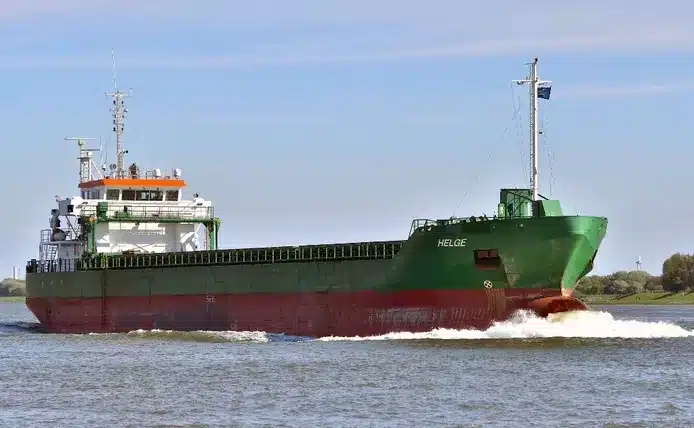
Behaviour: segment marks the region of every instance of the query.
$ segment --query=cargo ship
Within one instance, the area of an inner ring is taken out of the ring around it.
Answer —
[[[413,220],[405,240],[223,249],[218,246],[220,224],[211,202],[195,194],[188,200],[182,194],[187,185],[179,168],[142,170],[134,163],[125,169],[122,139],[128,94],[117,89],[111,94],[117,163],[98,168],[85,138],[74,138],[79,148],[79,195],[65,198],[56,197],[57,207],[51,210],[48,228],[41,231],[39,257],[26,262],[27,304],[45,331],[62,333],[125,332],[140,329],[231,331],[259,331],[304,336],[368,336],[400,331],[417,332],[439,329],[485,328],[495,321],[507,320],[516,310],[528,309],[542,316],[558,312],[589,309],[571,294],[578,281],[589,272],[607,229],[606,217],[564,215],[559,201],[543,197],[538,190],[538,99],[549,99],[551,85],[537,77],[537,59],[532,61],[526,78],[514,82],[530,86],[531,188],[501,188],[496,215]]]

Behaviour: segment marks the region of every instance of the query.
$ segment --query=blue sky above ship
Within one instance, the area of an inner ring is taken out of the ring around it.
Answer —
[[[485,2],[360,0],[342,1],[136,1],[38,0],[30,2],[4,2],[0,9],[0,64],[4,95],[0,103],[4,166],[1,170],[6,244],[0,252],[0,270],[7,272],[38,254],[39,229],[46,228],[55,195],[77,195],[77,149],[67,136],[103,137],[109,151],[109,163],[115,161],[109,99],[103,93],[111,90],[111,48],[115,49],[120,88],[133,90],[124,136],[127,166],[134,161],[144,168],[181,168],[190,186],[188,191],[212,200],[222,221],[221,244],[226,247],[406,238],[411,219],[493,214],[501,187],[529,186],[528,87],[510,84],[527,76],[527,63],[538,56],[540,78],[552,81],[551,100],[540,100],[543,135],[540,144],[540,194],[560,199],[567,214],[607,215],[611,224],[595,265],[597,274],[633,268],[639,255],[646,270],[658,274],[664,259],[675,251],[694,252],[694,204],[687,195],[694,178],[689,126],[694,88],[694,31],[690,28],[694,5],[684,1]]]

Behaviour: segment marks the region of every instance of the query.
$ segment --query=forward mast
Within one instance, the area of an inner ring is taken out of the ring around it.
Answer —
[[[540,79],[537,72],[538,64],[538,58],[534,58],[533,62],[529,63],[530,69],[529,76],[525,79],[512,81],[520,85],[529,83],[530,101],[530,182],[532,192],[532,200],[535,201],[539,199],[539,159],[538,155],[539,137],[538,115],[539,107],[539,98],[549,99],[551,88],[551,81],[545,81]]]

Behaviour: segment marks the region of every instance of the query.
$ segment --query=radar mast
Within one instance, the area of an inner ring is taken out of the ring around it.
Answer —
[[[124,92],[118,89],[116,74],[116,65],[114,52],[112,49],[113,73],[114,92],[105,94],[113,99],[113,104],[110,110],[113,117],[113,130],[116,136],[116,166],[115,173],[117,178],[121,178],[125,177],[124,160],[124,156],[128,151],[123,149],[123,140],[124,124],[126,116],[129,110],[125,106],[125,99],[131,96],[130,92]]]

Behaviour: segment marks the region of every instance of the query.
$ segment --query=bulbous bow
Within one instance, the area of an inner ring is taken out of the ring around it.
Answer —
[[[546,317],[550,314],[564,312],[585,310],[589,310],[588,306],[583,302],[575,297],[565,296],[554,296],[550,297],[546,297],[534,300],[529,303],[529,309],[533,310],[539,317]]]

